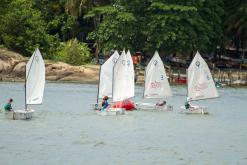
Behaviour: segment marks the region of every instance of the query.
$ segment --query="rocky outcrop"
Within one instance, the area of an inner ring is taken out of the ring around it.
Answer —
[[[76,66],[72,66],[68,64],[61,62],[57,62],[57,63],[50,61],[45,61],[46,69],[46,79],[49,81],[67,81],[71,82],[92,83],[96,83],[98,80],[99,66],[94,65]],[[25,67],[28,60],[28,59],[23,57],[20,55],[16,53],[14,53],[5,49],[0,49],[0,80],[13,81],[19,81],[24,80],[25,74]]]

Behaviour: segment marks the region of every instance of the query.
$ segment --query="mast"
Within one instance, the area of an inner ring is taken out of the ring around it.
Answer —
[[[101,66],[100,64],[99,76],[98,89],[97,96],[97,100],[96,101],[98,106],[99,93],[99,88],[100,82],[101,70]]]
[[[143,97],[144,99],[144,96],[146,88],[146,68],[145,66],[144,77],[144,84]]]
[[[188,98],[188,69],[186,69],[186,78],[187,90],[187,96]],[[187,98],[185,99],[187,100]]]
[[[27,106],[26,95],[27,91],[26,93],[26,80],[27,82],[26,73],[26,66],[25,68],[25,82],[24,86],[25,90],[25,110],[27,110]]]
[[[114,94],[113,96],[114,92],[113,94],[114,88],[114,71],[115,65],[117,62],[117,60],[114,64],[113,68],[111,69],[113,70],[112,73],[113,73],[112,76],[112,101],[113,103]],[[119,58],[120,58],[120,57],[119,56]]]

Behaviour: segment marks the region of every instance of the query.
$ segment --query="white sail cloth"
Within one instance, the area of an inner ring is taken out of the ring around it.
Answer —
[[[210,71],[207,64],[198,52],[197,52],[195,56],[188,69],[187,74],[188,95],[188,97],[192,100],[197,100],[204,99],[215,98],[219,96],[215,86],[215,84]]]
[[[145,77],[145,83],[144,98],[164,98],[172,95],[171,89],[167,78],[165,70],[164,65],[157,51],[156,51],[153,57],[146,68]]]
[[[122,101],[129,98],[134,97],[134,86],[135,88],[134,79],[134,68],[132,58],[129,50],[126,55],[124,50],[121,55],[117,61],[114,67],[113,76],[113,102]]]
[[[26,104],[41,104],[43,99],[43,95],[45,83],[45,64],[41,54],[38,48],[37,48],[29,60],[26,66]]]
[[[113,55],[101,66],[100,72],[99,89],[98,98],[103,98],[105,96],[112,97],[112,92],[113,74],[113,68],[119,57],[119,55],[117,51],[115,51]]]

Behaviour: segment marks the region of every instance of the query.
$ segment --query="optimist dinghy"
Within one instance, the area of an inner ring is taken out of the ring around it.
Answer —
[[[106,96],[108,96],[108,98],[112,98],[112,92],[113,74],[113,68],[116,62],[119,57],[119,54],[116,50],[111,57],[102,65],[101,65],[100,69],[99,80],[98,88],[97,99],[97,103],[92,105],[94,110],[98,110],[100,107],[99,103],[99,99],[103,99]]]
[[[24,119],[31,119],[33,116],[34,110],[27,107],[30,105],[41,104],[43,99],[44,88],[45,84],[45,64],[41,54],[38,48],[37,48],[31,57],[26,65],[25,86],[25,109],[18,110],[14,110],[9,112],[5,112],[5,116],[10,119],[19,120]]]
[[[187,102],[189,102],[190,106],[188,105],[187,109],[185,106],[181,106],[182,112],[182,113],[189,114],[209,114],[206,107],[205,106],[193,105],[190,104],[190,101],[202,100],[206,99],[210,99],[219,97],[215,84],[210,71],[207,64],[198,52],[197,52],[189,67],[187,71]]]
[[[128,51],[126,55],[124,50],[114,66],[113,73],[113,92],[112,90],[113,98],[113,103],[116,104],[119,102],[121,102],[130,98],[134,97],[134,87],[135,89],[134,82],[134,68],[133,63],[130,52]],[[104,112],[112,114],[120,115],[128,114],[127,113],[125,108],[117,107],[111,107]]]
[[[166,98],[172,96],[171,88],[170,87],[166,74],[165,70],[164,65],[157,51],[156,51],[153,57],[147,66],[145,72],[145,83],[144,94],[144,98],[151,99],[159,99],[161,100]],[[162,101],[162,102],[158,104],[154,103],[136,103],[136,108],[139,110],[161,110],[170,111],[173,109],[171,105],[166,105],[166,102]]]

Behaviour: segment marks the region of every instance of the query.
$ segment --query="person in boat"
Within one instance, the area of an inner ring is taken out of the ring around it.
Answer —
[[[7,111],[12,111],[13,109],[12,110],[12,105],[13,99],[11,97],[8,101],[8,103],[4,106],[4,110]]]
[[[187,111],[191,106],[190,101],[192,100],[189,98],[188,97],[185,103],[185,107]]]
[[[102,106],[100,110],[100,111],[104,111],[109,105],[108,100],[109,99],[108,96],[105,96],[102,101]]]
[[[164,100],[162,101],[161,101],[157,103],[156,102],[156,106],[165,106],[166,105],[166,101]]]

